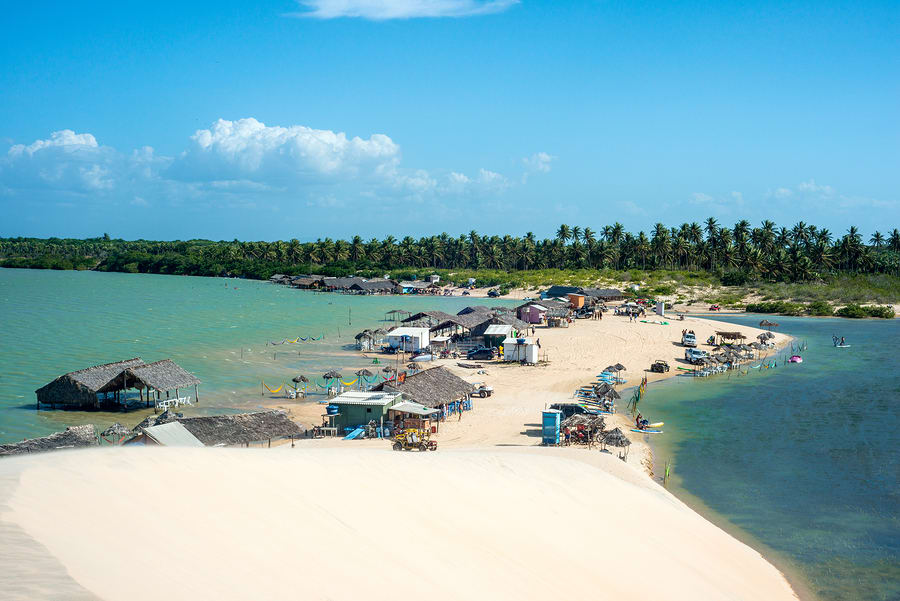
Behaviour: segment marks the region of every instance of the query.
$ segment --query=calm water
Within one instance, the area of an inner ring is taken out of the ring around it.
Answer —
[[[117,420],[132,426],[152,410],[124,414],[59,411],[35,411],[35,390],[62,373],[102,363],[139,356],[148,362],[170,357],[202,380],[199,408],[190,411],[256,408],[262,402],[261,381],[273,389],[300,373],[320,381],[323,372],[337,368],[348,382],[356,378],[352,372],[365,367],[378,371],[351,350],[356,332],[384,325],[385,313],[394,307],[413,312],[433,308],[453,313],[470,304],[501,304],[505,302],[463,297],[367,297],[299,291],[258,281],[131,274],[0,269],[0,443],[58,431],[66,425],[85,423],[108,425]],[[268,341],[324,336],[321,341],[271,346]]]
[[[900,600],[900,475],[898,411],[900,404],[900,320],[887,321],[779,318],[780,330],[808,343],[802,364],[781,365],[775,370],[750,370],[747,375],[730,374],[703,379],[680,377],[652,386],[642,403],[643,413],[653,420],[665,420],[665,434],[653,440],[657,472],[662,472],[666,460],[673,462],[671,487],[706,506],[776,553],[821,599]],[[845,336],[851,348],[838,350],[832,346],[831,335]],[[746,325],[758,324],[760,316],[738,316],[727,320]]]

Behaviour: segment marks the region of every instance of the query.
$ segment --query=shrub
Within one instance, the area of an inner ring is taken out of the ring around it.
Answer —
[[[666,284],[662,284],[655,287],[651,290],[652,293],[658,295],[670,295],[674,294],[676,289],[673,285]]]
[[[814,316],[834,316],[834,311],[830,304],[824,301],[816,301],[808,305],[807,310],[807,314]]]
[[[861,306],[857,304],[850,304],[837,310],[835,314],[840,317],[851,318],[864,318],[869,316],[869,313]]]
[[[746,312],[763,313],[772,313],[784,315],[795,316],[801,315],[804,309],[803,305],[797,303],[793,303],[785,301],[772,301],[768,302],[751,303],[746,306]]]
[[[751,279],[750,275],[746,272],[737,270],[739,271],[730,271],[722,275],[721,280],[722,284],[728,286],[741,286],[747,284]]]

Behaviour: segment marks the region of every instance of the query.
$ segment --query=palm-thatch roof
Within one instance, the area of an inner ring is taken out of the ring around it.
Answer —
[[[131,437],[135,434],[129,428],[119,423],[115,423],[100,433],[100,435],[107,438],[112,438],[119,439],[126,436]]]
[[[130,387],[136,385],[142,388],[149,388],[160,391],[165,391],[191,387],[200,384],[200,379],[185,370],[170,359],[165,359],[160,361],[128,368],[126,372]]]
[[[121,375],[125,369],[144,364],[141,358],[137,357],[131,359],[94,366],[61,375],[49,383],[35,391],[39,403],[50,404],[63,404],[74,401],[79,404],[96,404],[96,397],[98,393],[124,389],[124,384]]]
[[[366,377],[368,378],[373,377],[374,374],[367,369],[362,369],[355,372],[355,375],[359,377]]]
[[[614,367],[616,371],[627,371],[626,367],[620,363],[616,363]]]
[[[183,418],[177,420],[195,437],[207,446],[226,446],[252,443],[281,437],[301,435],[302,431],[298,425],[289,419],[286,413],[282,411],[271,410],[251,413]]]
[[[156,425],[160,425],[166,423],[176,420],[184,415],[167,410],[161,414],[157,415],[150,415],[133,428],[132,431],[136,434],[140,434],[143,430],[145,428]]]
[[[334,370],[329,370],[331,371],[326,372],[323,377],[327,379],[339,379],[343,377],[338,371]]]
[[[292,382],[297,383],[309,383],[309,378],[301,374],[292,378]]]
[[[616,427],[615,429],[604,433],[602,439],[604,444],[619,447],[627,447],[632,443],[624,434],[620,428]]]
[[[473,385],[459,377],[443,367],[435,367],[407,376],[402,384],[394,381],[384,382],[373,388],[374,391],[400,392],[405,399],[414,401],[429,408],[434,408],[444,404],[448,404],[464,398],[473,390]]]
[[[759,323],[759,327],[778,327],[779,325],[777,322],[773,322],[766,319],[764,319]]]
[[[64,432],[57,432],[48,436],[30,439],[21,442],[9,444],[0,444],[0,456],[52,451],[64,449],[98,446],[98,441],[93,425],[68,426]]]
[[[583,426],[589,428],[596,428],[602,430],[605,426],[605,420],[603,416],[586,414],[582,413],[583,414],[575,414],[565,419],[560,423],[561,427],[566,427],[573,428],[579,426]]]

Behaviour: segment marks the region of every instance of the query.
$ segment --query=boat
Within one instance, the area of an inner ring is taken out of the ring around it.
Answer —
[[[644,429],[643,430],[635,428],[632,428],[631,431],[633,432],[645,434],[652,434],[663,433],[663,431],[662,430],[658,430]]]
[[[420,355],[413,358],[412,361],[417,362],[425,362],[434,360],[435,357],[431,354],[422,354],[424,355]]]
[[[790,357],[788,361],[792,363],[802,363],[803,361],[802,357],[798,355],[794,355]]]

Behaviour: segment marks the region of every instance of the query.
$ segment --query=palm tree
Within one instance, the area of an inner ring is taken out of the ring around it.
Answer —
[[[556,238],[564,245],[572,235],[572,231],[570,227],[565,224],[561,224],[558,229],[556,233]]]
[[[885,237],[879,232],[877,231],[870,237],[870,244],[875,246],[876,250],[880,250],[885,241]]]

